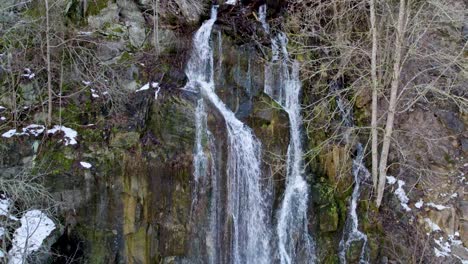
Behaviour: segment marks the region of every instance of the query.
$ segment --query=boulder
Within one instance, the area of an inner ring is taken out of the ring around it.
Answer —
[[[119,20],[119,7],[114,3],[109,3],[106,7],[101,10],[99,14],[91,16],[88,17],[88,25],[93,29],[100,29],[104,28],[104,26],[113,24],[118,22]]]

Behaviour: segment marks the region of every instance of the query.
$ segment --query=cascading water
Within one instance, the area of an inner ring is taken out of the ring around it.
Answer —
[[[266,4],[259,6],[259,19],[262,25],[262,26],[266,33],[269,33],[270,29],[269,24],[268,25],[266,18],[267,20],[267,8]]]
[[[206,114],[203,99],[198,99],[195,115],[195,120],[196,132],[195,143],[194,166],[194,179],[197,185],[201,177],[206,177],[207,163],[207,157],[204,151],[203,142],[204,138],[206,135]]]
[[[344,229],[342,238],[339,245],[339,256],[341,264],[346,264],[347,262],[346,253],[354,243],[362,243],[359,262],[362,264],[368,263],[367,236],[357,228],[359,225],[357,211],[357,204],[360,194],[360,189],[361,181],[368,178],[370,174],[363,162],[364,154],[362,144],[358,143],[356,146],[356,156],[353,161],[352,168],[352,172],[355,183],[348,211],[348,213]],[[346,104],[342,96],[339,94],[340,90],[338,83],[334,82],[330,85],[332,92],[338,93],[336,100],[339,112],[340,112],[342,120],[342,124],[345,128],[349,128],[353,126],[353,119],[350,106]],[[347,131],[344,136],[346,141],[349,141],[349,134]]]
[[[299,99],[301,87],[301,83],[299,79],[299,64],[293,61],[291,72],[288,65],[289,61],[288,53],[286,48],[287,42],[286,37],[282,32],[272,39],[273,57],[272,62],[265,66],[265,85],[264,92],[280,104],[289,115],[290,127],[290,142],[287,154],[287,171],[286,188],[278,216],[277,231],[280,263],[313,263],[316,261],[315,252],[315,244],[308,232],[308,219],[307,215],[309,192],[309,187],[303,176],[304,174],[303,154],[301,138],[301,108]],[[259,12],[265,12],[263,9]]]
[[[211,193],[209,219],[210,219],[207,244],[207,249],[208,253],[209,263],[214,264],[221,263],[221,258],[220,254],[221,248],[221,232],[218,230],[222,230],[221,215],[221,189],[219,175],[220,177],[219,170],[216,166],[217,162],[216,162],[215,158],[218,154],[215,145],[215,138],[209,130],[208,133],[208,137],[211,156],[211,166],[210,170],[211,174]]]
[[[349,250],[353,243],[362,243],[360,257],[359,262],[362,264],[368,263],[367,240],[367,236],[362,232],[358,230],[357,202],[359,198],[360,194],[360,189],[361,179],[369,178],[369,172],[363,163],[364,152],[363,151],[362,145],[359,143],[357,143],[356,157],[353,161],[352,168],[352,173],[354,177],[355,183],[354,190],[353,188],[352,198],[349,206],[347,219],[345,225],[343,235],[339,245],[339,254],[340,262],[344,264],[347,263],[346,254],[348,250]]]
[[[255,137],[250,129],[237,119],[234,113],[230,110],[226,106],[216,94],[214,90],[213,69],[213,52],[210,46],[210,35],[217,16],[217,7],[213,6],[211,18],[205,22],[196,33],[193,40],[193,50],[186,71],[189,81],[185,89],[200,92],[203,98],[211,103],[224,118],[227,130],[227,197],[226,212],[228,240],[229,244],[228,262],[236,264],[253,263],[271,263],[271,249],[270,218],[268,214],[270,206],[266,198],[268,193],[262,185],[261,178],[261,144]],[[217,253],[211,252],[212,259],[217,259]],[[219,230],[211,230],[211,232],[222,232],[218,226]],[[210,250],[217,250],[214,246]]]

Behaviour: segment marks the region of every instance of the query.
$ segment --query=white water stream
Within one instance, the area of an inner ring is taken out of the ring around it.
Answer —
[[[353,160],[352,168],[352,172],[354,179],[354,187],[343,232],[342,238],[339,245],[339,253],[340,263],[345,264],[347,263],[347,259],[346,254],[355,243],[360,243],[361,249],[359,261],[360,264],[368,264],[368,259],[367,236],[358,229],[359,225],[359,221],[357,213],[357,205],[360,195],[361,182],[369,177],[370,174],[363,161],[364,157],[364,152],[362,144],[358,143],[356,146],[356,156]],[[344,100],[340,93],[340,88],[337,82],[332,82],[330,86],[333,93],[337,93],[336,101],[338,109],[340,113],[342,121],[342,126],[348,130],[344,134],[345,141],[349,143],[349,133],[354,125],[352,111],[351,113],[352,106]]]
[[[227,194],[226,215],[229,238],[229,263],[237,264],[252,263],[272,263],[270,217],[268,213],[269,204],[266,200],[267,194],[262,186],[261,178],[261,145],[250,129],[236,118],[235,114],[225,105],[215,92],[215,87],[213,77],[213,53],[210,43],[210,35],[217,16],[217,7],[213,6],[211,18],[204,22],[193,38],[193,49],[186,71],[189,81],[184,89],[200,92],[203,98],[201,102],[206,99],[222,115],[225,121],[227,132]],[[224,232],[219,227],[217,221],[212,219],[212,223],[216,221],[217,230],[210,230],[214,238],[213,232]],[[214,263],[218,258],[218,252],[209,253]],[[196,119],[204,115],[196,114]],[[196,153],[194,162],[198,156],[203,156]],[[196,126],[198,130],[204,126]],[[217,250],[213,245],[212,250]],[[198,162],[194,165],[203,163]]]
[[[290,62],[289,55],[287,49],[287,39],[284,33],[279,33],[276,37],[272,38],[272,61],[265,66],[265,83],[264,92],[281,105],[288,114],[290,123],[290,142],[287,154],[287,169],[286,188],[278,215],[277,231],[279,255],[280,262],[285,264],[296,263],[316,263],[314,239],[309,235],[308,228],[308,216],[307,216],[309,196],[309,187],[304,178],[304,173],[303,150],[301,136],[301,127],[302,123],[300,98],[301,84],[299,77],[299,65],[297,61]],[[260,17],[265,18],[266,8],[260,8]],[[270,27],[263,25],[264,29],[266,30]],[[267,23],[262,21],[262,25]],[[292,63],[292,67],[288,66]]]

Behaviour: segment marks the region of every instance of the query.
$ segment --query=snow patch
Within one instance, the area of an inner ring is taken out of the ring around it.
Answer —
[[[12,129],[2,134],[2,137],[9,138],[14,137],[12,136],[31,135],[37,136],[43,133],[45,129],[45,127],[41,125],[32,124],[27,126],[22,129],[22,132],[18,132],[16,129]]]
[[[1,116],[0,119],[0,121],[5,121],[7,119],[5,117]]]
[[[12,248],[8,251],[9,259],[8,264],[19,264],[24,263],[29,254],[39,249],[43,242],[50,234],[56,228],[54,222],[39,210],[29,210],[20,218],[21,226],[13,233]]]
[[[425,218],[424,220],[428,226],[431,230],[433,232],[441,231],[440,227],[429,219],[430,218]]]
[[[76,138],[78,134],[77,131],[74,130],[70,128],[63,126],[55,125],[53,128],[53,129],[48,130],[48,134],[55,134],[55,133],[60,131],[64,132],[65,136],[64,137],[64,141],[65,145],[73,145],[77,144]]]
[[[436,256],[439,257],[447,257],[451,255],[451,246],[448,241],[443,241],[442,237],[438,238],[440,239],[434,239],[434,242],[439,246],[439,250],[437,247],[434,247],[434,251]]]
[[[86,86],[88,86],[93,82],[89,81],[82,81],[82,83]]]
[[[159,86],[158,88],[155,92],[155,100],[159,99],[158,98],[159,93],[161,88]]]
[[[5,110],[6,108],[2,106],[0,106],[0,110]]]
[[[44,132],[45,128],[43,125],[32,124],[22,129],[22,130],[24,134],[28,134],[33,135],[37,137],[38,136]]]
[[[87,162],[81,161],[80,164],[83,168],[90,169],[92,166],[93,165]]]
[[[442,205],[435,204],[431,202],[432,203],[427,203],[427,206],[432,207],[438,210],[439,211],[450,208],[451,207],[449,207]]]
[[[16,129],[12,129],[2,134],[2,137],[6,138],[10,138],[16,135],[17,135],[17,133]]]
[[[35,73],[32,72],[31,69],[27,68],[25,68],[24,71],[26,73],[22,74],[22,76],[27,78],[31,80],[32,79],[35,77]]]
[[[415,207],[418,209],[420,209],[424,204],[423,200],[421,198],[416,204],[415,202]]]
[[[406,193],[402,187],[405,185],[405,182],[401,180],[398,180],[398,187],[394,192],[397,197],[400,201],[400,203],[404,209],[408,212],[412,210],[411,209],[408,205],[409,199],[406,194]]]
[[[227,0],[225,4],[232,5],[236,5],[237,4],[237,0]]]
[[[33,124],[27,126],[22,129],[22,132],[19,132],[15,129],[8,130],[8,131],[2,134],[2,137],[6,138],[10,138],[14,136],[29,135],[38,136],[43,133],[46,129],[45,126]],[[76,131],[68,127],[55,125],[53,128],[47,131],[48,134],[54,134],[59,131],[63,131],[65,135],[64,138],[65,145],[72,145],[77,144],[76,138],[78,134]]]
[[[149,89],[152,88],[157,88],[159,93],[160,85],[159,87],[159,83],[155,82],[150,82],[152,83],[148,83],[142,86],[140,89],[136,90],[136,92],[144,91]]]
[[[144,91],[144,90],[148,90],[150,87],[150,83],[148,83],[144,85],[139,89],[135,91],[137,92]]]
[[[395,177],[391,176],[386,176],[387,182],[388,184],[392,185],[397,182],[397,179]]]
[[[12,203],[11,200],[3,195],[0,195],[0,215],[7,216],[9,215],[9,212],[11,204]]]

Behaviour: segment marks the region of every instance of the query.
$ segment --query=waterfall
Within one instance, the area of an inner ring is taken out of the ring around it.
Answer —
[[[352,167],[352,172],[355,183],[350,203],[343,233],[339,246],[339,256],[341,264],[347,264],[346,253],[349,250],[353,243],[362,243],[359,263],[363,264],[368,263],[367,240],[367,236],[357,228],[359,225],[357,211],[357,204],[360,194],[360,187],[362,179],[368,178],[370,174],[363,162],[364,154],[363,148],[361,143],[356,144],[356,156],[353,160]],[[341,115],[342,125],[346,128],[351,128],[354,124],[351,108],[339,93],[340,87],[337,82],[333,82],[330,84],[331,92],[338,93],[336,100],[338,109]],[[349,142],[349,132],[346,130],[344,137],[346,142]]]
[[[269,33],[270,29],[266,19],[267,19],[267,6],[268,5],[264,4],[259,7],[259,19],[262,25],[262,26],[266,33]]]
[[[289,56],[287,50],[287,38],[283,33],[279,33],[272,41],[273,55],[272,62],[265,66],[265,83],[264,92],[281,105],[288,114],[290,123],[290,142],[287,154],[287,171],[286,188],[278,216],[277,230],[279,255],[281,263],[315,263],[316,259],[315,254],[315,244],[308,232],[308,219],[307,215],[309,192],[309,187],[304,178],[304,172],[303,153],[301,137],[301,107],[299,99],[301,88],[301,83],[299,77],[299,62],[293,61],[291,71],[288,66],[289,60]]]
[[[209,219],[210,219],[209,228],[208,240],[207,244],[209,263],[214,264],[221,263],[220,250],[221,252],[221,232],[218,230],[222,230],[221,215],[221,183],[219,178],[220,176],[218,168],[216,166],[217,163],[215,159],[218,155],[215,145],[215,139],[212,133],[208,130],[208,135],[211,157],[211,191]]]
[[[207,164],[207,157],[204,151],[203,143],[207,128],[205,107],[204,104],[203,99],[199,99],[197,103],[195,114],[195,120],[196,134],[195,141],[194,168],[194,180],[198,186],[199,179],[206,176]]]
[[[367,178],[370,174],[369,172],[363,163],[364,152],[362,146],[359,142],[356,147],[357,149],[356,157],[353,161],[352,168],[352,173],[354,177],[355,183],[350,204],[342,238],[339,245],[339,256],[341,264],[346,264],[346,252],[349,250],[353,243],[358,243],[362,242],[362,244],[360,256],[359,263],[363,264],[368,263],[367,258],[368,258],[367,245],[367,236],[362,232],[358,230],[358,225],[357,204],[360,194],[360,187],[361,179]]]
[[[204,22],[193,38],[193,50],[186,71],[189,81],[185,89],[193,91],[199,91],[203,99],[209,101],[213,106],[223,117],[226,125],[227,133],[227,202],[226,206],[227,232],[229,236],[229,262],[234,264],[253,263],[271,263],[271,256],[272,252],[270,247],[271,239],[269,210],[270,206],[266,198],[266,194],[261,181],[261,145],[250,129],[237,119],[235,115],[222,101],[215,93],[213,75],[213,53],[210,43],[210,35],[217,16],[217,6],[213,6],[211,18]],[[222,230],[211,230],[211,232],[222,232]],[[215,257],[217,253],[209,253]]]

